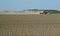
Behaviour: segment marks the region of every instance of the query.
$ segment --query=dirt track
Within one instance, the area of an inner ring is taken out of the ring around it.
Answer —
[[[0,15],[0,36],[60,36],[60,15]]]

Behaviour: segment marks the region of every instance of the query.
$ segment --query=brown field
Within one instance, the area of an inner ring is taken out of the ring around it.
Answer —
[[[60,36],[60,15],[5,15],[1,14],[0,17],[0,36]]]

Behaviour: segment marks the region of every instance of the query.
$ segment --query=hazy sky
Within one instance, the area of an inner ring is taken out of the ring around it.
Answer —
[[[45,8],[51,9],[55,9],[60,10],[60,0],[0,0],[0,11],[1,9],[8,10],[20,10],[33,8],[38,9],[47,9]]]

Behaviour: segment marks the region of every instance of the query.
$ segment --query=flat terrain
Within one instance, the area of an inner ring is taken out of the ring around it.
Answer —
[[[60,36],[60,15],[5,15],[1,14],[0,17],[0,36]]]

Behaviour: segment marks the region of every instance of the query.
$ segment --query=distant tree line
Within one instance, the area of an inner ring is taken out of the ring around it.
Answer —
[[[10,11],[13,12],[19,12],[30,11],[42,11],[47,12],[51,14],[56,14],[56,13],[60,14],[60,11],[58,10],[48,10],[47,8],[47,10],[35,9],[26,9],[28,10],[18,11],[14,10],[16,11]],[[2,11],[5,12],[11,12],[7,10],[4,10],[6,11]]]
[[[60,11],[56,10],[43,10],[46,11],[51,14],[60,14]]]

